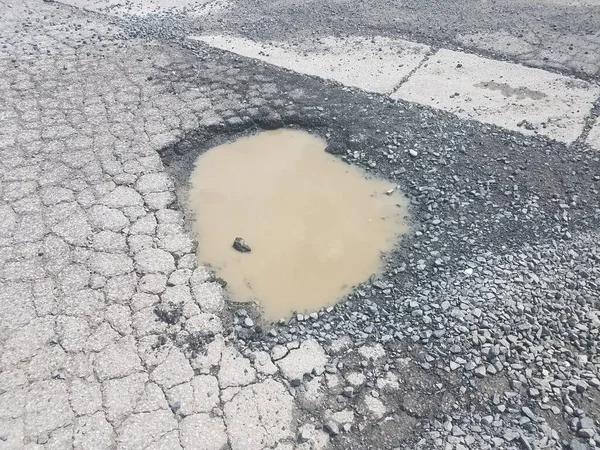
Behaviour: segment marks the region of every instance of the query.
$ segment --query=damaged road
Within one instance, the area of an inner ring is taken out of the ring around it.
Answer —
[[[0,41],[0,157],[2,161],[0,197],[0,448],[29,449],[336,449],[595,448],[600,410],[598,342],[600,329],[600,250],[598,246],[600,159],[588,139],[566,144],[460,118],[449,113],[297,74],[173,36],[155,24],[149,34],[135,18],[138,36],[114,19],[58,4],[29,1],[0,4],[4,31]],[[228,299],[226,282],[196,262],[196,246],[184,200],[193,163],[201,152],[242,135],[283,126],[306,130],[327,139],[329,153],[395,183],[410,201],[411,231],[385,259],[384,273],[361,284],[338,305],[271,323],[263,320],[255,307]],[[591,136],[594,109],[584,132]]]

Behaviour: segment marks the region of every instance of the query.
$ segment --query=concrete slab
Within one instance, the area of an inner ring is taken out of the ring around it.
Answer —
[[[586,142],[593,148],[600,151],[600,118],[596,118],[595,122],[593,126],[588,135]]]
[[[440,50],[432,56],[393,94],[392,98],[406,100],[449,111],[462,117],[496,125],[527,134],[537,133],[565,143],[571,143],[581,134],[586,116],[590,113],[594,101],[600,94],[600,87],[591,83],[538,69],[529,68],[516,64],[487,59],[471,54],[447,50]]]
[[[283,42],[261,43],[238,37],[218,35],[205,35],[203,36],[192,36],[188,38],[208,43],[206,44],[244,56],[257,59],[297,72],[339,82],[345,85],[359,88],[369,92],[389,93],[423,61],[430,50],[429,46],[398,39],[391,39],[383,37],[350,37],[346,38],[326,37],[297,45]]]

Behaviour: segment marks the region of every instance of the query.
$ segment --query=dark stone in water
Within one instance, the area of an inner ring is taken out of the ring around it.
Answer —
[[[251,252],[251,247],[248,245],[244,239],[240,237],[236,237],[233,243],[233,248],[238,251],[243,253],[247,252]]]

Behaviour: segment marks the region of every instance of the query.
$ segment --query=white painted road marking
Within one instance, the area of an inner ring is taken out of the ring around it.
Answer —
[[[600,88],[584,81],[517,64],[483,58],[472,54],[442,49],[429,58],[425,64],[393,94],[392,98],[411,101],[451,112],[461,117],[480,121],[527,134],[538,133],[562,142],[570,143],[576,140],[581,133],[595,100],[600,94]]]
[[[526,134],[540,134],[569,145],[580,136],[596,99],[600,98],[600,87],[596,84],[546,71],[449,50],[440,50],[428,58],[429,47],[407,41],[384,38],[356,37],[347,39],[325,38],[319,43],[294,47],[284,43],[265,44],[238,37],[218,36],[189,36],[191,38],[240,55],[254,58],[301,73],[337,81],[366,91],[390,94],[392,98],[406,100],[451,112],[461,117],[496,125]],[[399,85],[398,89],[391,93],[392,88]]]
[[[328,37],[297,47],[285,43],[265,44],[238,37],[226,36],[199,36],[190,38],[204,42],[211,46],[253,58],[297,72],[336,81],[348,86],[359,88],[366,91],[387,94],[392,93],[395,88],[405,78],[423,61],[430,50],[428,46],[399,39],[390,39],[385,37],[340,39],[333,37]]]

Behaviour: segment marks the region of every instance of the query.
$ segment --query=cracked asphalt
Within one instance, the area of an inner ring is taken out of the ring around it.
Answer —
[[[597,152],[581,139],[569,146],[538,136],[526,136],[403,101],[398,101],[293,73],[183,39],[188,30],[236,28],[243,34],[278,37],[263,21],[298,22],[296,34],[308,33],[325,19],[323,9],[334,11],[333,30],[353,27],[347,4],[274,3],[268,13],[251,1],[208,16],[202,26],[182,15],[114,18],[49,1],[0,1],[0,433],[0,449],[196,449],[201,450],[448,449],[594,449],[598,444],[600,409],[600,249],[598,245],[600,162]],[[195,261],[196,246],[185,204],[188,175],[197,156],[210,147],[250,132],[281,127],[302,128],[327,138],[329,152],[397,184],[410,200],[413,230],[385,260],[385,273],[367,280],[337,306],[271,323],[262,320],[258,308],[229,299],[225,281]],[[394,30],[451,47],[478,35],[477,50],[598,81],[597,11],[589,1],[576,10],[563,5],[535,6],[532,15],[566,19],[560,27],[549,26],[529,54],[495,50],[499,37],[516,35],[500,12],[494,27],[480,31],[457,19],[469,4],[448,7],[454,20],[437,17],[438,8],[408,4],[400,5]],[[381,23],[383,5],[374,5],[351,19],[385,35],[393,25]],[[402,28],[416,15],[430,28],[461,25],[428,34]],[[556,42],[553,55],[546,57],[540,41]],[[496,11],[494,4],[481,3],[481,16]],[[559,50],[576,39],[577,53]],[[247,8],[246,31],[238,22]]]

